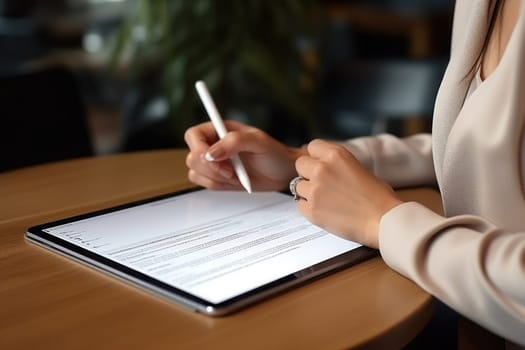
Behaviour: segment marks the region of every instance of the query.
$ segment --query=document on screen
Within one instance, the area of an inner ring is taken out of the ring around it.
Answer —
[[[310,223],[299,213],[295,203],[288,195],[272,192],[262,192],[251,194],[243,192],[218,192],[206,190],[198,190],[154,200],[129,207],[49,225],[40,228],[42,232],[108,260],[152,278],[215,305],[232,299],[290,275],[307,269],[358,248],[360,244],[337,237]]]

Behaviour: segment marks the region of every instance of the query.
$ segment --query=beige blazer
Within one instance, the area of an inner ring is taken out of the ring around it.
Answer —
[[[430,184],[438,184],[442,195],[445,217],[436,214],[416,203],[405,203],[384,214],[380,224],[380,252],[388,265],[412,280],[466,317],[509,340],[525,346],[525,3],[521,6],[519,18],[507,47],[497,68],[483,83],[471,85],[473,76],[466,76],[480,51],[487,29],[488,0],[458,0],[456,4],[450,61],[436,101],[432,135],[417,135],[401,140],[387,134],[351,140],[344,144],[357,158],[377,175],[396,187]]]

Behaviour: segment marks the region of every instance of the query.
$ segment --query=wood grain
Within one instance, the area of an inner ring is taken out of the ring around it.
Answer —
[[[411,282],[387,267],[379,257],[279,295],[229,316],[214,318],[197,314],[118,280],[25,241],[24,234],[27,227],[52,220],[188,187],[184,162],[186,150],[167,150],[70,161],[29,168],[0,175],[0,349],[116,349],[120,348],[197,349],[335,349],[360,347],[365,348],[400,348],[415,336],[432,315],[433,298]],[[427,188],[400,192],[404,199],[414,198],[439,211],[439,194]]]

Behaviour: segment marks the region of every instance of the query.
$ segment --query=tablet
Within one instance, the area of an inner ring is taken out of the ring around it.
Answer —
[[[239,191],[221,192],[202,189],[191,189],[40,225],[28,229],[25,236],[29,241],[76,260],[199,312],[213,316],[224,315],[297,285],[354,264],[376,255],[377,251],[335,236],[308,222],[299,212],[294,201],[289,195],[275,192],[259,192],[251,194]]]

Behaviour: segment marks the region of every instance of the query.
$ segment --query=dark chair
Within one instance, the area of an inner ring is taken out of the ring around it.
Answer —
[[[401,134],[428,130],[433,112],[434,100],[448,60],[450,43],[450,31],[454,4],[454,0],[353,0],[349,1],[334,1],[328,8],[333,20],[327,28],[328,34],[336,34],[335,40],[327,42],[325,52],[327,64],[322,74],[321,93],[321,111],[323,116],[327,116],[327,136],[342,137],[351,137],[386,131]]]
[[[446,66],[446,60],[379,60],[371,61],[351,62],[332,71],[326,76],[322,101],[327,120],[323,123],[329,125],[326,133],[341,137],[352,137],[389,131],[389,124],[409,118],[419,118],[430,122],[432,116],[435,97]]]
[[[10,73],[1,73],[0,79],[0,172],[16,168],[53,161],[93,155],[93,150],[87,125],[85,108],[77,81],[72,73],[68,69],[61,67],[56,67],[33,71],[22,71],[18,70]]]

